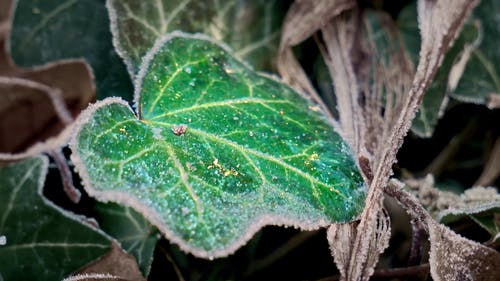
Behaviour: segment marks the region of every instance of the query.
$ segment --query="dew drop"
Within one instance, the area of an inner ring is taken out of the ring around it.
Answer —
[[[184,68],[184,71],[189,74],[191,74],[192,70],[191,67],[188,66]]]

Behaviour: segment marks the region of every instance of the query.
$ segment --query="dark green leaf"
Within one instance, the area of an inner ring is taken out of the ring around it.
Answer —
[[[73,58],[84,58],[91,66],[95,75],[97,95],[98,100],[110,96],[120,96],[130,101],[132,94],[132,85],[124,64],[113,48],[109,22],[104,0],[18,0],[16,6],[10,38],[10,53],[15,63],[21,66],[28,67],[45,64],[59,60]]]
[[[479,47],[473,50],[464,72],[459,81],[456,89],[453,91],[452,96],[463,101],[485,104],[489,95],[493,93],[500,93],[500,53],[498,49],[500,34],[500,6],[497,0],[482,0],[475,9],[472,16],[472,20],[479,23],[481,33]]]
[[[497,209],[490,210],[483,213],[471,215],[468,216],[472,219],[484,229],[491,235],[491,242],[500,242],[500,208],[495,208]]]
[[[442,64],[427,91],[420,106],[412,125],[412,131],[417,135],[421,137],[431,137],[439,119],[446,108],[448,100],[447,94],[451,90],[449,83],[451,78],[450,73],[454,65],[458,62],[465,47],[466,46],[472,46],[478,35],[477,27],[471,20],[464,24],[462,31],[452,47],[448,51],[444,59]],[[397,21],[401,34],[404,40],[406,49],[414,64],[418,63],[420,42],[420,33],[417,20],[416,2],[404,8],[399,15]]]
[[[130,205],[139,210],[169,238],[184,249],[200,257],[223,256],[234,251],[243,244],[261,227],[268,224],[287,224],[309,229],[354,219],[363,208],[365,193],[363,182],[349,149],[327,120],[310,104],[298,94],[276,80],[255,73],[220,46],[205,38],[178,34],[158,42],[145,60],[136,85],[138,118],[125,103],[117,99],[109,99],[84,112],[71,144],[74,161],[89,193],[99,199],[116,201]]]
[[[113,31],[119,52],[121,53],[129,67],[130,74],[136,74],[139,70],[142,58],[154,44],[156,40],[170,32],[177,30],[192,33],[200,32],[209,35],[216,40],[227,43],[234,49],[237,57],[245,59],[258,69],[264,69],[268,70],[274,68],[274,61],[279,43],[280,28],[286,9],[285,2],[276,0],[236,0],[222,1],[214,0],[206,1],[184,0],[161,0],[157,1],[111,0],[108,6],[113,25]]]
[[[135,257],[140,268],[143,274],[147,277],[153,259],[153,255],[156,243],[160,236],[158,230],[147,221],[143,216],[132,209],[131,208],[112,203],[97,203],[95,210],[97,214],[96,218],[101,229],[121,243],[122,249]]]
[[[111,249],[111,242],[105,235],[80,222],[75,216],[68,213],[57,207],[42,196],[42,189],[47,171],[48,161],[46,157],[38,156],[0,168],[0,235],[6,236],[6,246],[0,245],[0,280],[60,280],[65,276],[103,255]]]

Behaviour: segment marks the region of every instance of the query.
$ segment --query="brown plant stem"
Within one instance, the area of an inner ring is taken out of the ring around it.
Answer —
[[[75,204],[79,202],[81,197],[81,194],[79,190],[75,188],[72,178],[72,174],[66,159],[61,150],[53,150],[48,153],[54,161],[59,171],[62,181],[64,190],[70,200]]]
[[[184,277],[183,277],[182,273],[177,265],[169,253],[165,250],[161,244],[158,244],[158,247],[160,250],[165,256],[168,261],[172,266],[179,281],[185,281]]]
[[[464,129],[458,134],[451,139],[448,144],[434,159],[424,170],[424,174],[431,174],[437,177],[444,171],[446,167],[459,151],[463,144],[467,143],[471,138],[476,131],[477,123],[477,118],[476,118],[469,121]]]
[[[427,263],[419,265],[399,268],[386,269],[382,269],[376,270],[372,276],[375,279],[386,280],[389,278],[394,278],[409,277],[418,275],[423,274],[429,274],[430,265]],[[340,276],[336,275],[337,276],[332,276],[323,278],[316,281],[336,281],[340,279]]]
[[[304,231],[295,235],[288,240],[282,245],[276,249],[268,255],[252,263],[249,267],[243,274],[244,278],[251,276],[257,272],[262,270],[268,267],[273,264],[277,261],[282,258],[302,244],[309,239],[318,233],[318,231]]]
[[[408,266],[413,266],[419,264],[421,259],[422,255],[423,242],[425,237],[425,231],[420,227],[418,223],[417,223],[413,221],[411,222],[412,228],[412,238],[409,258],[408,259]]]
[[[473,185],[475,186],[487,186],[492,185],[495,181],[500,175],[500,137],[498,137],[495,142],[489,157],[487,161],[484,166],[483,170],[480,176]]]

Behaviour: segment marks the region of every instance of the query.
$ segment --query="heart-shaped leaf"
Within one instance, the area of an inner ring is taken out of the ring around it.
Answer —
[[[111,242],[109,237],[84,224],[73,215],[59,208],[42,196],[42,189],[48,167],[48,159],[42,155],[8,165],[0,168],[0,237],[3,236],[7,245],[0,244],[0,280],[60,280],[67,275],[103,255],[111,249]]]
[[[112,30],[116,48],[129,67],[129,71],[133,77],[139,70],[142,58],[154,44],[156,40],[175,30],[193,33],[200,32],[211,36],[230,45],[235,51],[237,57],[244,58],[258,69],[270,69],[274,67],[279,42],[280,28],[284,17],[284,13],[287,9],[285,1],[275,0],[228,0],[224,1],[212,0],[202,1],[180,0],[137,1],[133,0],[109,0],[107,5],[110,16]]]
[[[234,251],[243,244],[261,227],[268,224],[289,225],[309,229],[354,219],[364,207],[365,187],[348,147],[314,106],[288,87],[272,78],[257,74],[235,58],[224,48],[204,37],[177,33],[158,42],[146,57],[137,81],[136,90],[137,115],[123,100],[112,98],[100,102],[83,113],[71,144],[72,158],[82,177],[87,191],[101,200],[118,202],[130,205],[139,210],[169,238],[183,249],[201,257],[224,256]]]
[[[9,47],[12,58],[16,64],[25,67],[41,65],[68,58],[83,58],[91,65],[95,78],[97,99],[101,99],[110,96],[119,96],[129,99],[132,95],[132,84],[124,64],[113,47],[109,20],[104,0],[20,0],[15,2],[15,8],[13,12],[12,29],[10,34]]]

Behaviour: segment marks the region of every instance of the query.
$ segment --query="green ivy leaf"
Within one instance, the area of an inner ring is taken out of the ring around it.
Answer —
[[[104,0],[19,0],[16,4],[10,38],[10,53],[15,63],[21,66],[30,67],[50,63],[58,60],[74,58],[84,58],[92,67],[95,77],[97,98],[101,99],[110,96],[119,96],[131,100],[133,91],[131,82],[125,66],[113,47],[109,21]]]
[[[79,222],[74,216],[57,207],[42,196],[42,190],[48,166],[48,161],[46,157],[39,156],[11,164],[0,168],[0,235],[6,237],[6,245],[0,245],[0,280],[60,280],[69,274],[108,252],[111,248],[111,243],[108,237],[92,228]]]
[[[122,249],[135,257],[143,275],[148,276],[153,257],[154,250],[157,242],[160,236],[158,231],[154,226],[150,224],[148,220],[131,208],[112,203],[97,203],[95,207],[96,217],[95,217],[98,222],[101,229],[121,243]]]
[[[472,45],[478,35],[477,25],[476,27],[472,21],[467,21],[464,25],[460,34],[453,45],[448,51],[445,56],[442,64],[427,91],[420,106],[411,128],[414,133],[420,137],[431,137],[434,131],[439,119],[442,115],[447,105],[448,100],[447,95],[450,90],[449,87],[450,72],[455,63],[457,63],[466,45]],[[399,15],[397,21],[399,29],[404,40],[406,50],[415,65],[418,63],[420,42],[420,32],[417,19],[416,2],[404,8]]]
[[[454,45],[446,54],[444,60],[426,94],[412,125],[412,131],[420,137],[429,137],[433,134],[435,127],[447,104],[447,95],[464,102],[485,104],[489,95],[493,93],[500,93],[500,74],[495,66],[500,65],[500,53],[496,51],[497,41],[500,36],[500,20],[496,15],[500,13],[500,6],[493,0],[484,0],[476,7],[471,16],[464,25],[462,30]],[[420,38],[416,10],[416,3],[412,3],[403,9],[399,15],[397,20],[400,31],[405,41],[407,50],[414,63],[418,61]],[[462,57],[465,46],[470,46],[471,54],[465,62],[464,72],[450,79],[452,68]],[[449,85],[450,80],[455,80],[456,85]]]
[[[500,93],[500,53],[498,49],[500,34],[500,6],[496,0],[483,0],[475,9],[472,16],[472,20],[479,22],[482,36],[479,47],[473,50],[464,72],[459,81],[457,87],[452,94],[453,97],[465,102],[469,102],[485,104],[490,94],[495,93]]]
[[[108,4],[116,46],[128,65],[130,73],[134,75],[138,72],[142,58],[154,44],[156,40],[170,32],[177,30],[191,33],[200,32],[208,35],[231,46],[237,57],[247,60],[255,67],[259,69],[272,69],[277,52],[281,25],[287,8],[285,2],[277,0],[236,0],[224,1],[214,0],[206,1],[184,0],[161,0],[157,1],[111,0]]]
[[[495,243],[500,242],[500,208],[496,208],[487,212],[484,212],[479,214],[469,215],[469,217],[473,220],[489,233],[491,236],[490,242]]]
[[[120,99],[109,99],[96,105],[82,114],[81,120],[71,144],[72,157],[83,179],[87,191],[98,199],[116,201],[132,206],[141,212],[169,238],[183,249],[201,257],[223,256],[236,250],[265,224],[287,224],[309,229],[354,219],[362,211],[365,195],[365,187],[348,147],[316,108],[291,89],[275,80],[255,73],[217,44],[204,37],[177,34],[159,41],[147,56],[137,81],[136,96],[138,116]]]

